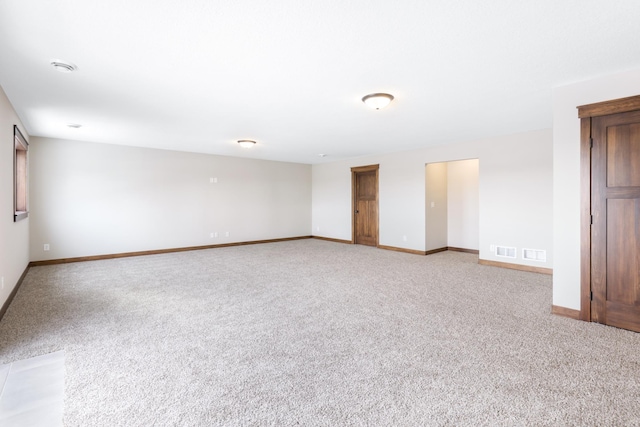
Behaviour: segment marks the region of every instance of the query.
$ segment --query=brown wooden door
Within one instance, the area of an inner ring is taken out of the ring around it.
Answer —
[[[354,218],[353,225],[354,243],[374,246],[378,246],[378,165],[366,167],[356,168],[352,168],[353,178],[353,205],[354,209],[353,218]]]
[[[591,320],[600,323],[640,332],[640,111],[593,117],[591,135],[593,139],[591,174],[591,213],[592,217],[591,236]]]

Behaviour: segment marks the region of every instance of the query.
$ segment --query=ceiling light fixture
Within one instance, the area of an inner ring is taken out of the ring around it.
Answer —
[[[58,71],[65,73],[70,73],[77,70],[77,66],[73,64],[64,61],[58,60],[52,60],[51,65]]]
[[[386,93],[373,93],[363,97],[362,100],[365,104],[374,109],[378,110],[385,107],[394,99],[393,95]]]
[[[253,147],[256,143],[256,141],[252,140],[238,140],[237,143],[243,148],[249,148]]]
[[[78,129],[79,128],[83,125],[75,123],[69,123],[66,125],[70,128]]]

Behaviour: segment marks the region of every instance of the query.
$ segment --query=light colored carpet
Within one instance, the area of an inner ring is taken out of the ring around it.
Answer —
[[[315,240],[297,241],[32,268],[0,325],[0,364],[62,349],[66,355],[65,426],[420,426],[607,426],[640,425],[640,334],[550,315],[551,277],[478,265],[475,255],[447,252],[426,257]]]

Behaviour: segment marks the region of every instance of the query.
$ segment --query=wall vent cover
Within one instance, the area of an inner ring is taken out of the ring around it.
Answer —
[[[528,249],[523,249],[522,257],[526,260],[530,260],[542,262],[546,262],[546,250]]]
[[[499,257],[516,258],[516,253],[517,251],[515,247],[511,247],[501,246],[496,245],[495,249],[495,255]]]

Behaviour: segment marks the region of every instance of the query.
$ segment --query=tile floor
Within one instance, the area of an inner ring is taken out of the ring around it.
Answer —
[[[7,427],[45,427],[62,426],[63,412],[65,364],[64,351],[57,352],[19,361],[4,365],[0,365],[0,426]]]

